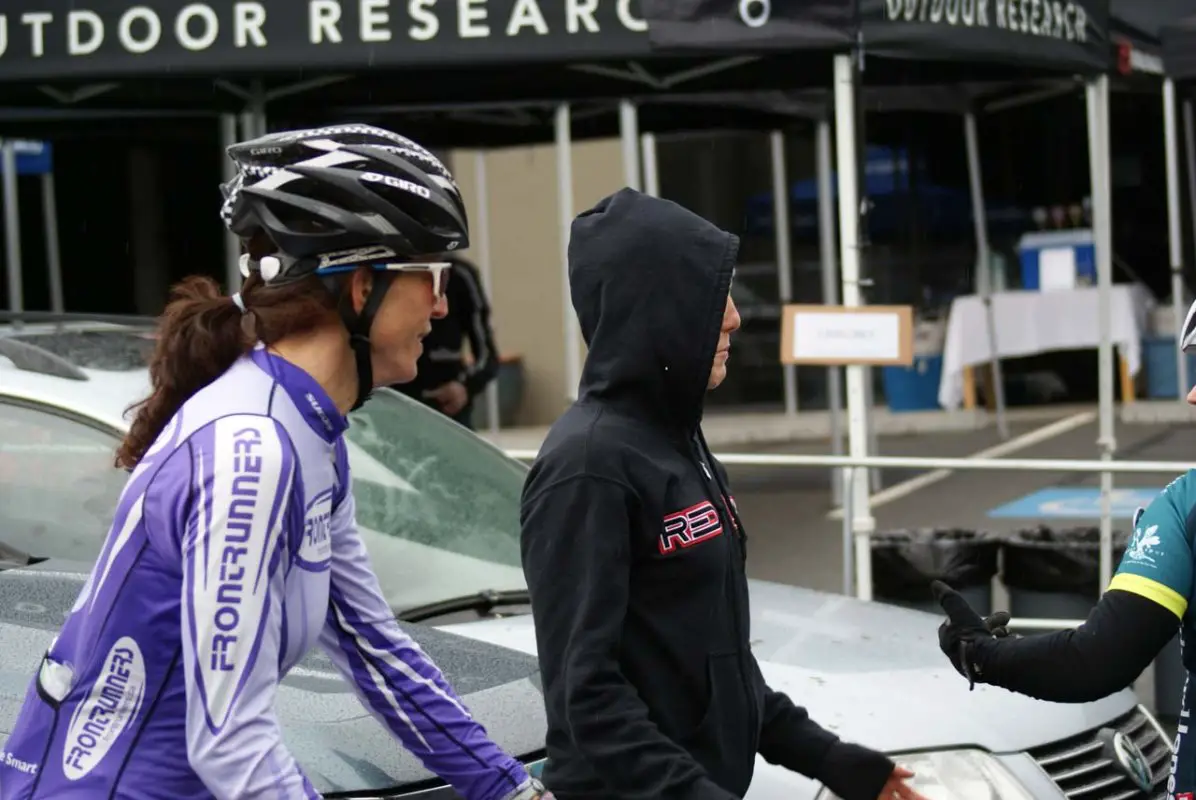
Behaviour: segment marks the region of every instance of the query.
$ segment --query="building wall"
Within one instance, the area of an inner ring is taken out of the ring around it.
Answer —
[[[491,301],[497,346],[504,356],[520,356],[524,366],[524,389],[516,423],[520,425],[549,425],[569,403],[565,372],[564,259],[558,197],[556,152],[554,144],[491,150],[484,155],[488,193],[490,263],[492,279]],[[577,142],[573,147],[573,214],[577,214],[624,185],[621,152],[618,139]],[[475,151],[457,150],[450,154],[450,165],[468,204],[476,240],[478,217]],[[465,255],[479,261],[485,258],[485,245],[477,241]],[[576,325],[571,307],[568,320]]]

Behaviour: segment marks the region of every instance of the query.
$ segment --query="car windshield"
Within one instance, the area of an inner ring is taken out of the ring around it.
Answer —
[[[526,590],[519,550],[519,498],[527,469],[453,421],[390,389],[381,389],[352,418],[346,435],[358,524],[385,596],[396,611],[487,589]]]
[[[393,390],[380,389],[361,410],[354,412],[346,436],[359,528],[385,596],[396,611],[486,590],[526,590],[520,563],[519,538],[519,500],[526,469],[465,428]],[[6,543],[38,557],[93,561],[98,557],[127,473],[112,467],[116,436],[56,414],[4,403],[0,419],[0,523]]]

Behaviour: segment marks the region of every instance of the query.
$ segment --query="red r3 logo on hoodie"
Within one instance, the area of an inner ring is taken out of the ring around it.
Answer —
[[[683,510],[675,512],[664,517],[664,531],[659,538],[659,550],[662,555],[670,555],[680,548],[688,548],[717,537],[722,534],[723,528],[718,512],[710,501],[706,500]]]

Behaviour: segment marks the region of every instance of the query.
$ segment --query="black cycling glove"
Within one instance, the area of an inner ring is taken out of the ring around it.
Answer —
[[[940,647],[958,672],[969,680],[969,690],[974,690],[975,682],[982,681],[982,667],[985,649],[995,644],[995,640],[1010,636],[1007,626],[1011,618],[1007,611],[998,611],[983,619],[963,597],[944,582],[936,580],[930,585],[936,599],[941,604],[948,618],[939,628]]]

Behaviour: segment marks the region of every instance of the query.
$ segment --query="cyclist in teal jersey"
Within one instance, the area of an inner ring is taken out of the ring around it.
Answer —
[[[1196,559],[1196,469],[1175,478],[1145,509],[1139,509],[1133,518],[1133,535],[1109,587],[1083,624],[1074,629],[1023,637],[1008,636],[1009,615],[1004,611],[982,619],[957,592],[938,580],[931,585],[948,618],[939,628],[940,646],[957,670],[973,683],[989,684],[1047,701],[1080,703],[1096,700],[1129,687],[1179,631],[1185,671],[1185,683],[1167,796],[1171,800],[1196,800],[1196,743],[1187,735],[1193,699],[1188,687],[1196,670],[1196,650],[1191,647],[1196,631],[1196,613],[1192,609]],[[1179,344],[1185,353],[1196,352],[1196,301],[1186,315]],[[1195,387],[1186,398],[1190,405],[1196,405]]]

